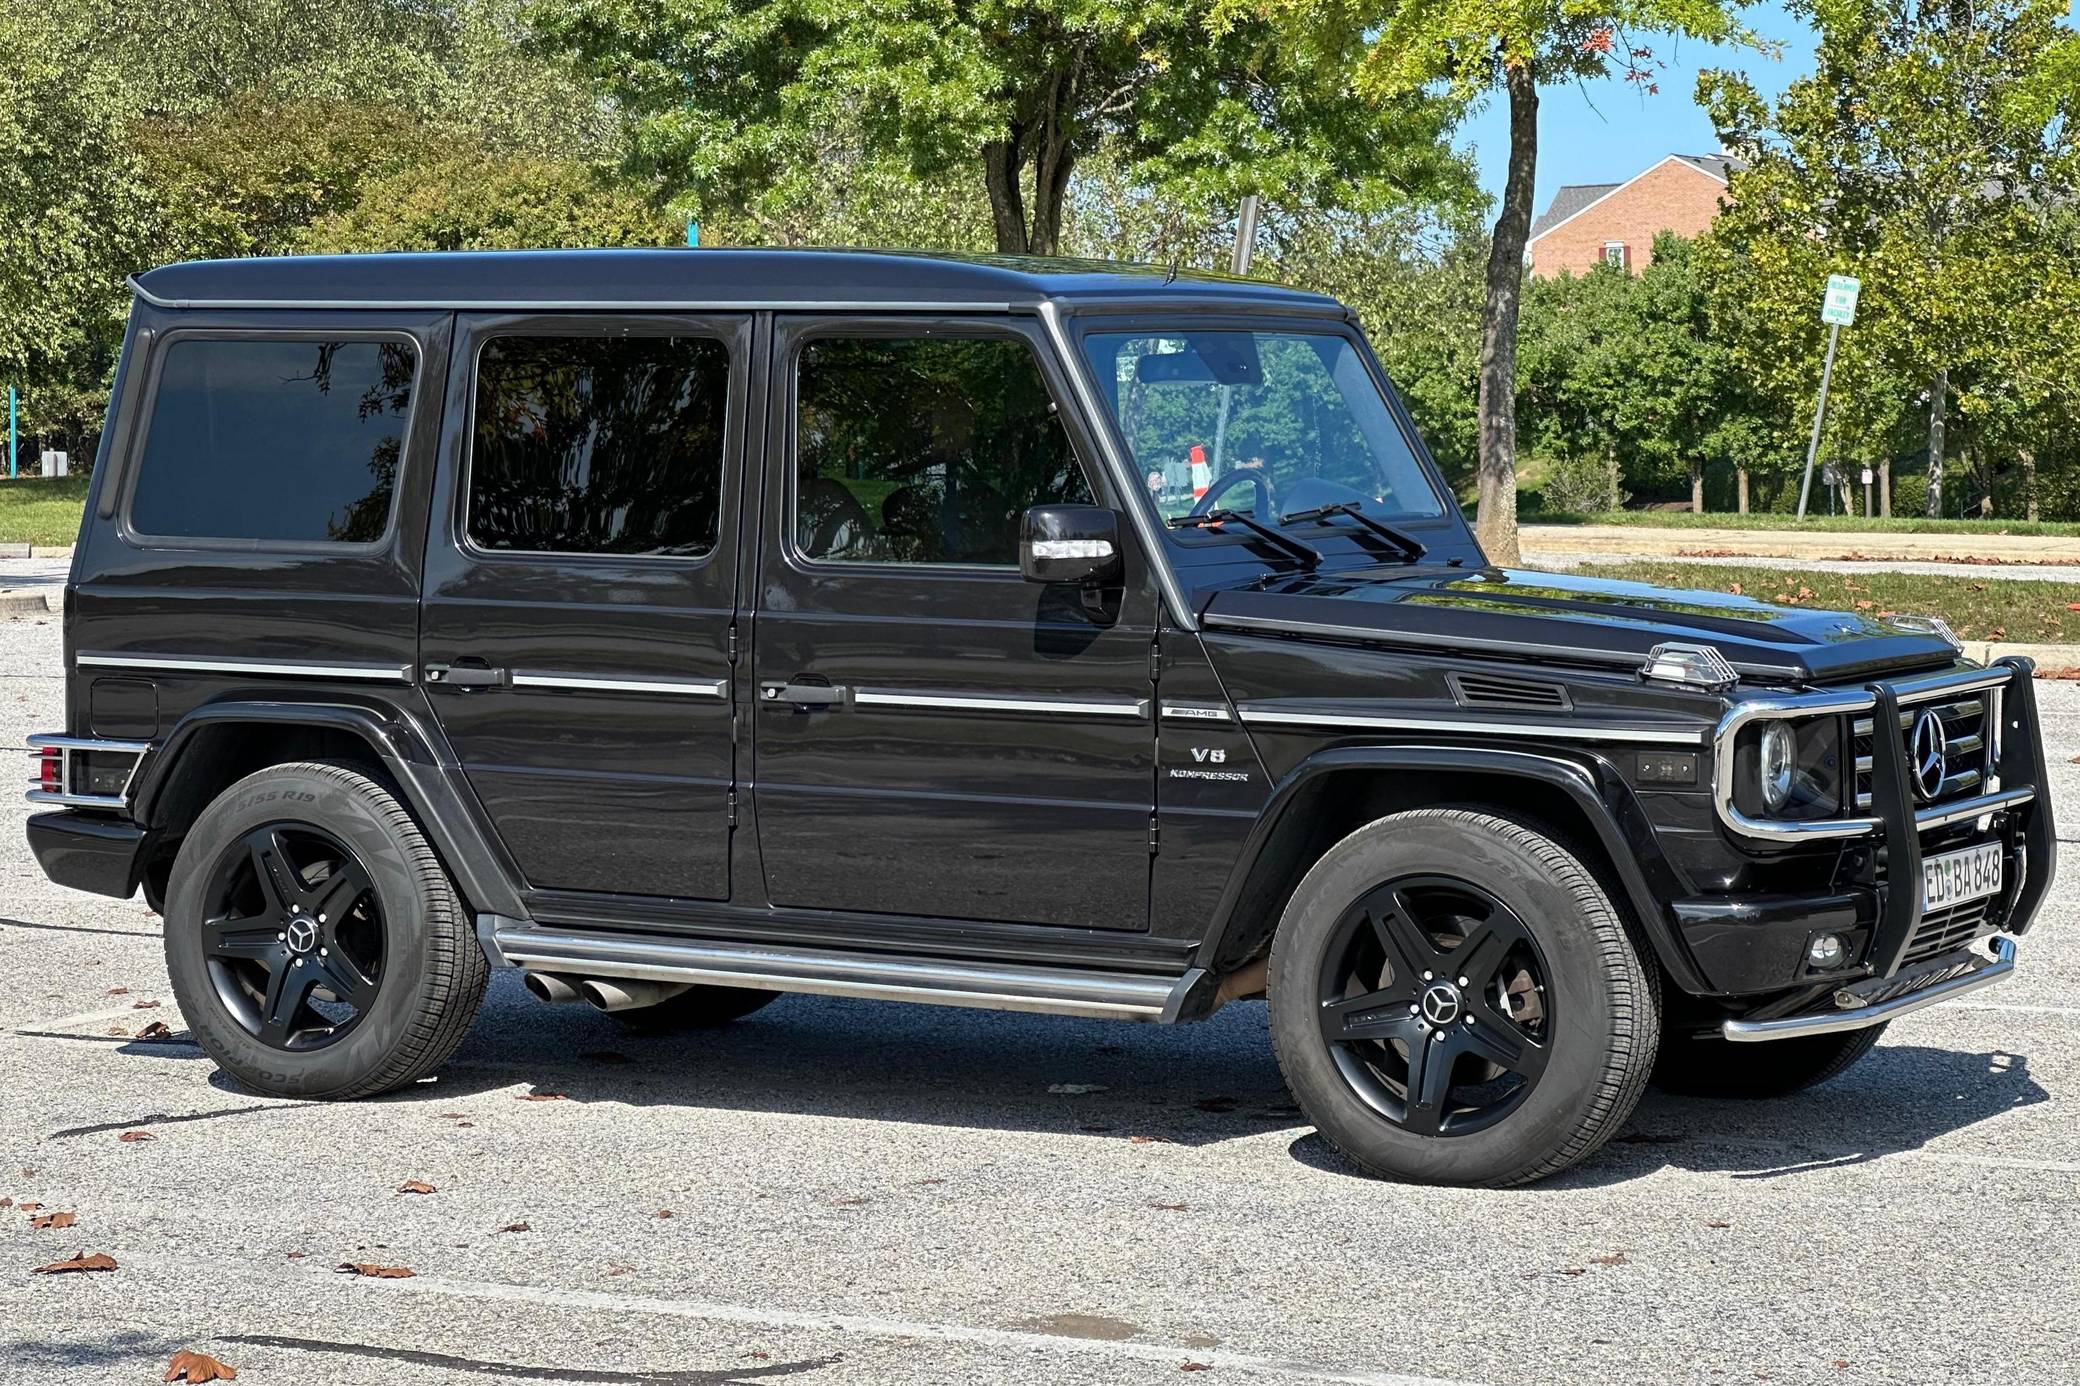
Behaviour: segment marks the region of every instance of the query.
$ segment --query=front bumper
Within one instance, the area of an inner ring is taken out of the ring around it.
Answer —
[[[2016,948],[2011,939],[1994,939],[1994,958],[1945,979],[1879,1002],[1822,1013],[1763,1020],[1727,1019],[1720,1028],[1724,1039],[1735,1042],[1760,1042],[1844,1032],[1884,1024],[1898,1017],[2004,981],[2014,970]]]
[[[144,829],[126,820],[105,815],[64,811],[31,815],[27,825],[27,841],[45,875],[56,884],[110,897],[130,898],[141,881]]]

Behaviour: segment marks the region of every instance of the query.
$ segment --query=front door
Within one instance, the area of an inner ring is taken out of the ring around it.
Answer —
[[[458,322],[441,482],[429,544],[421,632],[422,683],[479,799],[530,888],[698,899],[727,899],[735,724],[732,667],[738,493],[751,333],[747,316],[576,317],[463,315]]]
[[[783,906],[1117,929],[1146,928],[1155,742],[1150,667],[1155,601],[1134,554],[1125,591],[1091,601],[1079,590],[1024,582],[1017,568],[1018,521],[1025,506],[1056,500],[1119,504],[1084,460],[1093,455],[1055,406],[1065,395],[1031,326],[1016,319],[870,322],[781,317],[775,335],[755,633],[755,794],[760,851],[771,902]]]

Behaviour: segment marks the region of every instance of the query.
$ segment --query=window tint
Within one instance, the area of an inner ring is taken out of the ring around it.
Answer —
[[[718,536],[729,369],[726,345],[703,337],[496,337],[485,344],[478,359],[467,525],[470,538],[483,549],[594,554],[700,556],[714,549]]]
[[[1089,502],[1092,497],[1027,344],[1006,338],[831,339],[812,341],[802,349],[798,382],[796,538],[800,552],[814,560],[1015,565],[1020,515],[1035,503]]]
[[[133,494],[129,522],[140,533],[157,536],[235,540],[368,542],[379,539],[387,529],[416,365],[415,349],[403,342],[183,339],[167,348]]]

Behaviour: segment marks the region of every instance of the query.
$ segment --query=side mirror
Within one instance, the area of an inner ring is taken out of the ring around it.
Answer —
[[[1029,581],[1053,584],[1074,584],[1090,587],[1121,586],[1124,573],[1117,512],[1103,507],[1074,504],[1054,504],[1030,507],[1022,513],[1019,551],[1021,574]]]

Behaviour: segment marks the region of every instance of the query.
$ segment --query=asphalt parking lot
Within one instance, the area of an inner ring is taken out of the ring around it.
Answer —
[[[68,893],[45,883],[22,843],[25,804],[0,790],[0,1198],[0,1382],[155,1383],[175,1350],[193,1347],[237,1366],[239,1383],[663,1383],[1158,1382],[1204,1367],[1216,1382],[2069,1382],[2080,1378],[2080,951],[2070,918],[2080,891],[2077,853],[2009,985],[1896,1023],[1876,1053],[1839,1081],[1791,1100],[1752,1106],[1649,1095],[1625,1133],[1582,1168],[1529,1190],[1474,1192],[1404,1188],[1357,1178],[1303,1125],[1278,1080],[1259,1006],[1179,1029],[791,996],[719,1034],[638,1039],[582,1008],[539,1006],[502,973],[466,1046],[433,1080],[386,1100],[342,1106],[259,1099],[233,1087],[187,1042],[167,988],[156,919],[142,906]],[[0,748],[60,722],[59,625],[57,617],[0,621]],[[2080,684],[2042,685],[2061,803],[2080,789]],[[106,1253],[117,1270],[58,1276],[29,1272],[82,1251]],[[410,1269],[409,1279],[341,1273],[347,1263]],[[35,1229],[30,1220],[60,1210],[74,1225]],[[134,1038],[159,1021],[172,1040]]]

